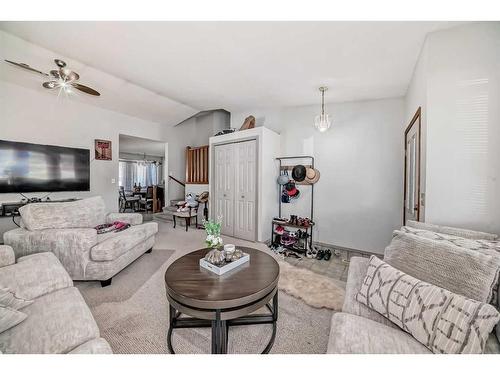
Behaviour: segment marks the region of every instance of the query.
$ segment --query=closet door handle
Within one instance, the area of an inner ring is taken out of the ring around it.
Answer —
[[[244,194],[243,196],[242,194],[241,198],[245,198]]]

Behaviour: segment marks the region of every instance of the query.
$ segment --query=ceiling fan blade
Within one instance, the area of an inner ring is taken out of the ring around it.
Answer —
[[[100,96],[100,93],[97,91],[87,86],[79,84],[80,83],[71,83],[72,86],[79,90],[88,94],[96,96]]]
[[[63,68],[66,67],[67,64],[62,60],[58,59],[54,59],[54,61],[59,68]]]
[[[45,82],[41,85],[45,88],[50,89],[54,89],[60,87],[60,86],[59,82],[55,81],[47,81],[49,82]]]
[[[23,63],[19,63],[15,62],[5,59],[5,61],[11,64],[24,69],[46,76],[50,76],[48,74],[38,70],[31,67],[27,64]]]

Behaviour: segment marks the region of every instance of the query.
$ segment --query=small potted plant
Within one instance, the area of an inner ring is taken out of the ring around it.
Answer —
[[[205,242],[208,247],[212,249],[205,257],[207,261],[217,266],[223,264],[225,260],[224,252],[220,250],[223,245],[223,241],[221,237],[221,232],[222,218],[218,217],[216,221],[212,220],[204,220],[203,223],[207,236]]]

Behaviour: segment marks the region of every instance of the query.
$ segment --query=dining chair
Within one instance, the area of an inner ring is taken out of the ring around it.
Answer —
[[[136,211],[137,205],[140,200],[140,198],[138,197],[134,197],[126,196],[125,191],[123,186],[120,186],[119,192],[120,200],[120,212],[125,212],[126,209],[129,208],[134,211]]]

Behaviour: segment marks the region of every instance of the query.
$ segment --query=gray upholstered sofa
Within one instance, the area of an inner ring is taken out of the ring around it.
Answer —
[[[22,301],[23,306],[15,309],[25,315],[24,320],[10,328],[0,333],[0,353],[22,353],[37,354],[42,353],[61,354],[65,353],[86,354],[98,353],[105,354],[113,352],[105,339],[101,338],[98,327],[89,309],[78,290],[74,287],[70,277],[54,254],[48,252],[44,253],[28,255],[15,260],[14,252],[10,246],[0,246],[0,292],[9,291],[18,301]]]
[[[11,246],[14,250],[16,258],[35,253],[46,252],[52,252],[58,258],[73,280],[99,280],[103,286],[110,285],[112,277],[140,256],[152,249],[158,229],[157,223],[153,222],[142,223],[142,215],[133,213],[107,213],[102,197],[94,197],[73,202],[55,203],[33,203],[20,208],[22,223],[21,227],[4,233],[4,243]],[[113,233],[97,234],[96,226],[105,223],[111,223],[115,221],[121,221],[129,223],[131,227],[121,232]]]
[[[350,261],[344,304],[342,312],[333,314],[327,353],[344,354],[431,354],[430,350],[385,317],[356,300],[356,295],[360,288],[366,274],[369,262],[369,258],[353,257]],[[436,247],[428,251],[421,245],[431,240],[422,238],[422,242],[414,241],[419,245],[414,248],[407,248],[401,252],[395,245],[397,239],[395,238],[385,251],[384,258],[390,264],[393,259],[399,266],[393,265],[396,269],[406,261],[409,267],[402,271],[411,275],[419,267],[425,266],[431,250],[439,257],[449,257],[457,255],[446,251],[447,246],[454,246],[447,243],[441,245],[436,243]],[[500,324],[498,324],[495,332],[491,333],[486,343],[484,353],[500,353]],[[494,235],[487,237],[474,237],[474,231],[461,232],[455,228],[442,227],[440,230],[457,235],[463,235],[470,239],[486,238],[490,241],[495,239]],[[472,275],[478,264],[471,264],[471,269],[457,277],[457,285],[463,282]],[[448,262],[454,266],[450,269],[450,273],[455,271],[460,275],[460,267],[457,262]],[[414,224],[417,228],[437,230],[433,227],[426,227],[422,224]],[[438,285],[435,280],[423,279],[425,278],[414,276],[432,284]],[[409,256],[410,252],[416,254],[415,258]],[[459,252],[461,250],[454,248],[448,249]],[[487,250],[486,254],[495,254]],[[427,263],[431,269],[432,264]],[[495,264],[500,264],[497,259]],[[477,258],[476,253],[472,256]],[[449,232],[448,229],[455,229]],[[410,262],[406,258],[411,258]]]

